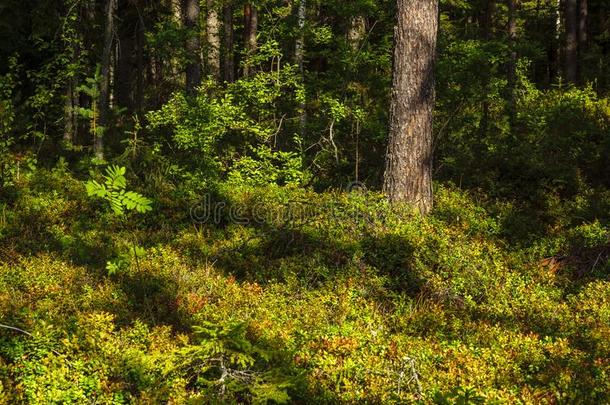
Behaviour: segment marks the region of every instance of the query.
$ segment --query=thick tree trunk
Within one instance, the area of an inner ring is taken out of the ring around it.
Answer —
[[[256,7],[250,3],[246,3],[244,6],[244,39],[246,50],[246,58],[244,65],[243,73],[246,78],[251,74],[250,58],[257,48],[258,13]]]
[[[220,23],[218,9],[218,7],[215,0],[207,0],[206,30],[207,44],[207,63],[208,71],[217,81],[220,80]]]
[[[186,91],[189,96],[195,96],[197,87],[201,84],[201,75],[200,42],[200,36],[198,31],[200,8],[198,0],[183,0],[184,25],[189,31],[189,36],[186,43],[186,50],[189,58],[189,62],[186,67]]]
[[[588,42],[588,0],[580,0],[579,15],[579,43],[580,49],[586,49]]]
[[[566,38],[565,61],[565,77],[568,82],[576,84],[578,71],[578,19],[577,0],[565,0],[566,8],[565,12],[566,20]]]
[[[99,103],[99,126],[102,130],[97,130],[94,136],[94,154],[97,159],[104,160],[104,146],[103,135],[108,129],[109,123],[110,101],[110,93],[111,69],[114,32],[114,15],[117,5],[116,0],[107,0],[106,15],[106,21],[104,39],[104,45],[101,66],[101,77]]]
[[[223,69],[223,77],[225,82],[230,83],[234,82],[235,78],[235,68],[233,44],[234,44],[233,6],[230,1],[227,1],[223,8]]]
[[[423,214],[430,212],[433,205],[432,180],[433,129],[432,125],[435,93],[434,70],[435,66],[438,23],[438,0],[397,0],[397,15],[398,21],[395,33],[393,79],[390,112],[389,142],[387,151],[384,190],[391,202],[406,202],[412,204]]]

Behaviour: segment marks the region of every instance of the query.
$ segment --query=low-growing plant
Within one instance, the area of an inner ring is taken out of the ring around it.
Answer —
[[[95,180],[91,180],[86,183],[86,189],[89,196],[101,198],[109,204],[116,217],[127,227],[129,218],[127,213],[134,211],[141,213],[145,213],[152,210],[152,201],[136,192],[126,190],[127,182],[125,176],[126,171],[125,167],[111,166],[106,169],[106,173],[103,177],[105,182],[100,183]],[[128,264],[127,256],[124,255],[115,260],[108,262],[106,268],[110,274],[114,274],[120,270],[124,269]],[[135,234],[132,234],[133,240],[133,244],[131,252],[137,266],[139,266],[138,259],[146,254],[144,249],[138,246]]]

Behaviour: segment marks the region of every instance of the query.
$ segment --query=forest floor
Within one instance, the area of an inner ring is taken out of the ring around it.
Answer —
[[[389,207],[382,197],[373,193],[315,192],[281,187],[249,188],[228,186],[199,201],[180,197],[176,189],[156,190],[152,211],[127,222],[117,220],[103,203],[87,197],[83,182],[59,168],[25,175],[2,206],[0,229],[0,323],[24,330],[0,329],[0,403],[228,403],[232,402],[351,403],[401,403],[416,401],[443,403],[555,403],[560,402],[603,403],[610,400],[610,247],[607,229],[598,222],[556,230],[536,223],[534,214],[510,204],[476,202],[472,195],[447,184],[437,186],[435,212],[427,218]],[[205,207],[217,207],[218,215],[206,215]],[[109,275],[108,260],[117,266]],[[134,242],[140,257],[133,258]]]

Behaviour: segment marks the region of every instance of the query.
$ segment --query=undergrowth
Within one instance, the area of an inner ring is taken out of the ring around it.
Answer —
[[[222,184],[207,196],[186,204],[179,188],[154,201],[135,227],[124,229],[107,206],[86,196],[83,179],[72,177],[62,165],[52,170],[41,169],[23,177],[16,192],[3,200],[0,254],[0,397],[4,403],[337,403],[403,403],[407,402],[464,403],[607,402],[610,389],[610,303],[608,226],[603,220],[546,227],[532,244],[515,244],[505,236],[507,227],[518,226],[520,220],[504,203],[478,200],[449,184],[437,184],[437,209],[425,219],[404,208],[391,208],[381,196],[373,193],[316,192],[288,187],[250,187]],[[146,255],[109,276],[105,263],[131,247],[134,232]],[[202,201],[221,210],[214,217],[192,215]]]

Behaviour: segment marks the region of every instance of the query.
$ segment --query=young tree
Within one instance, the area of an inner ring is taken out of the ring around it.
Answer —
[[[389,142],[387,150],[384,190],[391,202],[407,202],[414,205],[423,215],[431,211],[433,205],[432,176],[433,133],[432,122],[435,97],[435,83],[434,76],[438,23],[438,0],[397,0],[397,23],[394,34],[394,61],[389,130]]]

